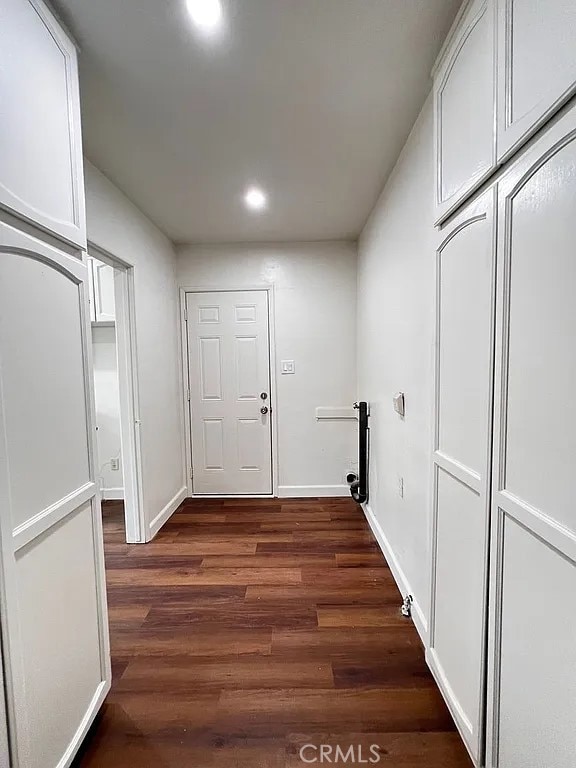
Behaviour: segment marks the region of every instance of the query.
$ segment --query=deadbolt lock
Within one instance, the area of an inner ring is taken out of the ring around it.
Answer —
[[[266,400],[268,396],[269,395],[265,392],[263,392],[260,394],[260,398],[263,400]]]

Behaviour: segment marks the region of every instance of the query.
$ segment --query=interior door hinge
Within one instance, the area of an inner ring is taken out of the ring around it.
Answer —
[[[188,388],[187,393],[187,401],[190,402],[191,398],[190,394],[190,390]]]
[[[191,467],[190,470],[190,478],[193,479],[194,473],[193,467]]]
[[[184,310],[184,321],[187,322],[188,320],[188,313],[186,307]]]

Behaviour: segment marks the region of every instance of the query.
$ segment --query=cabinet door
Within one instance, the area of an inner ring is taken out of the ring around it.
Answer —
[[[75,47],[41,0],[2,0],[0,7],[0,206],[51,233],[81,247],[85,246],[85,222],[77,60]]]
[[[444,233],[437,254],[435,431],[433,458],[433,538],[431,619],[428,661],[474,761],[480,762],[483,753],[485,657],[485,643],[487,612],[487,559],[490,485],[494,318],[494,223],[495,193],[492,188],[464,210]]]
[[[576,3],[572,0],[498,0],[497,33],[498,67],[498,95],[497,144],[499,161],[506,159],[562,105],[574,93],[576,84]]]
[[[100,504],[95,483],[93,406],[86,292],[86,267],[81,260],[66,255],[6,225],[0,224],[0,567],[1,616],[3,656],[6,672],[6,698],[13,756],[12,768],[67,768],[111,685]]]
[[[576,609],[576,515],[574,473],[576,465],[576,299],[576,110],[572,110],[524,154],[499,183],[499,279],[495,413],[495,451],[493,495],[491,600],[488,747],[487,764],[495,768],[573,768],[576,751]]]
[[[93,296],[94,316],[95,322],[115,322],[115,297],[114,276],[115,272],[113,267],[98,260],[92,257],[92,276]]]
[[[435,73],[434,84],[436,147],[436,219],[441,222],[460,204],[462,200],[495,169],[494,93],[495,89],[494,44],[494,15],[493,0],[475,0],[466,6],[456,23],[455,31],[450,35],[446,50]]]

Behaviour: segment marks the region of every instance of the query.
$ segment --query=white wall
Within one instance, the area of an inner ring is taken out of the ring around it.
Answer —
[[[429,97],[390,178],[359,240],[358,281],[359,393],[371,403],[370,436],[370,491],[369,506],[390,548],[403,588],[416,598],[416,619],[424,630],[428,614],[429,565],[430,461],[432,418],[435,230],[433,224],[433,138],[432,101]],[[393,410],[392,397],[399,390],[406,395],[406,414],[403,420]],[[399,494],[399,477],[404,480],[404,497]]]
[[[315,407],[350,405],[356,398],[356,245],[349,243],[316,243],[259,245],[183,246],[178,249],[178,281],[181,286],[217,288],[268,285],[275,285],[275,319],[278,408],[279,492],[283,495],[323,495],[348,493],[344,477],[357,455],[355,422],[316,422]],[[295,360],[296,375],[279,375],[281,359]]]
[[[120,402],[119,397],[117,355],[115,327],[92,327],[92,347],[94,386],[97,431],[97,476],[104,498],[123,498],[123,475],[121,461],[119,470],[111,470],[111,458],[121,458]]]
[[[182,451],[183,429],[178,340],[178,306],[175,276],[175,257],[172,244],[123,194],[90,163],[85,162],[85,171],[88,238],[94,244],[134,266],[142,459],[142,476],[145,516],[153,532],[186,494]]]

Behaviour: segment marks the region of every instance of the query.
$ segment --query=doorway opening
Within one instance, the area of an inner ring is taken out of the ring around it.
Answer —
[[[101,496],[103,516],[110,518],[107,522],[118,527],[118,536],[128,543],[145,543],[146,528],[144,524],[141,479],[140,426],[138,403],[134,301],[134,267],[89,243],[88,255],[90,314],[92,337],[93,376],[97,443],[96,477]]]

